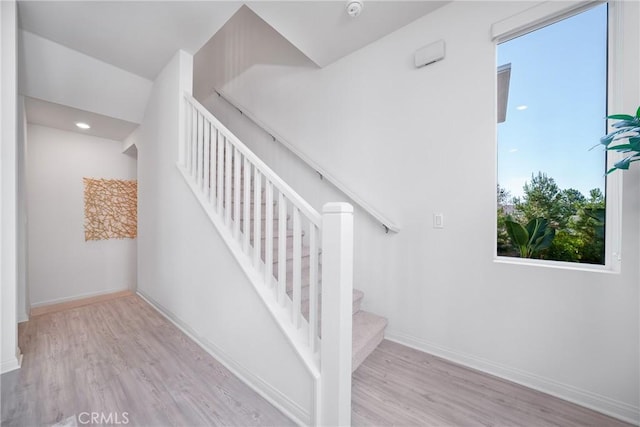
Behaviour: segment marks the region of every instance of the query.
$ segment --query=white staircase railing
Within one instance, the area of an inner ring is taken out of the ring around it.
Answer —
[[[353,208],[345,203],[327,204],[321,215],[294,191],[193,97],[185,93],[182,128],[185,133],[180,145],[178,166],[187,182],[281,328],[292,344],[317,382],[315,406],[311,411],[312,423],[326,425],[349,425],[351,396],[351,314],[353,247]]]

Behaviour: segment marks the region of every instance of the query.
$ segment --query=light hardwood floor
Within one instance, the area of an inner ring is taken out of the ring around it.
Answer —
[[[540,427],[547,426],[574,427],[619,427],[631,425],[615,419],[534,390],[452,363],[431,355],[385,340],[353,374],[352,412],[352,425],[409,426],[510,426]]]
[[[121,297],[135,295],[132,291],[128,290],[85,298],[54,304],[50,304],[38,307],[32,307],[30,311],[30,317],[38,316],[51,313],[69,310],[75,308],[93,304],[100,302],[121,298]]]
[[[133,295],[64,311],[41,315],[20,326],[19,337],[24,356],[22,369],[3,375],[1,379],[2,426],[51,426],[83,412],[102,412],[107,415],[127,413],[128,426],[220,426],[293,425],[290,420],[245,385],[139,297]],[[353,424],[365,426],[419,426],[460,427],[483,426],[569,427],[576,426],[616,427],[628,424],[564,401],[385,340],[353,374]]]
[[[49,426],[85,412],[100,412],[106,415],[118,414],[120,423],[124,420],[124,411],[129,425],[142,426],[194,426],[217,425],[254,426],[260,425],[277,426],[294,425],[289,419],[248,387],[140,298],[135,295],[35,317],[19,327],[19,340],[24,356],[22,369],[2,375],[2,426]],[[82,421],[87,421],[87,415],[83,415]]]

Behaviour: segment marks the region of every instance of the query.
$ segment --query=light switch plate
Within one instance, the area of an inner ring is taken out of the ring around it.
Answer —
[[[433,216],[433,228],[444,228],[443,215],[442,213],[434,213]]]

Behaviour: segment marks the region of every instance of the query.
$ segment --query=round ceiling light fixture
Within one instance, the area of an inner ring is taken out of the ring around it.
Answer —
[[[74,124],[79,128],[85,130],[89,129],[92,127],[88,124],[83,122],[78,122]]]
[[[362,11],[363,7],[363,2],[360,0],[348,0],[347,3],[346,10],[349,16],[353,18],[359,16]]]

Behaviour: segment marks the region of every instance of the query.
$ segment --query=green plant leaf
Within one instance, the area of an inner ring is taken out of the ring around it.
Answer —
[[[549,222],[544,218],[537,218],[529,223],[533,226],[529,231],[530,233],[530,251],[533,253],[538,251],[544,249],[539,246],[548,239],[548,235],[552,229],[548,228]]]
[[[551,246],[552,242],[555,237],[555,229],[553,228],[547,228],[543,237],[539,244],[537,245],[536,250],[539,251],[546,249]]]
[[[617,129],[629,127],[633,127],[637,126],[637,119],[634,118],[633,120],[622,120],[612,125],[613,127]]]
[[[620,120],[634,120],[635,118],[634,116],[623,114],[613,114],[615,115],[611,115],[607,116],[607,119]]]
[[[505,226],[509,237],[514,245],[517,246],[521,257],[532,257],[535,253],[548,247],[555,236],[555,230],[549,226],[549,220],[542,217],[531,219],[524,227],[520,224],[510,219],[505,220]]]
[[[640,119],[640,106],[639,106],[636,112],[636,117]]]
[[[600,138],[600,143],[603,145],[607,145],[611,143],[617,135],[621,134],[626,131],[622,130],[616,130]]]
[[[526,229],[516,222],[510,220],[506,220],[505,223],[506,229],[509,236],[516,246],[526,246],[529,240],[529,236]]]
[[[536,241],[544,233],[544,229],[547,227],[548,223],[544,218],[537,218],[530,220],[526,227],[527,231],[529,235],[529,239],[530,243]]]
[[[633,150],[633,146],[630,144],[619,144],[621,145],[610,146],[606,147],[606,150],[613,151],[624,152],[628,152],[632,150]]]
[[[538,223],[538,219],[534,218],[527,223],[525,227],[526,230],[530,241],[534,239],[536,235],[537,231]]]
[[[629,156],[619,161],[614,164],[615,168],[622,170],[628,170],[631,162],[631,157],[633,156]]]

